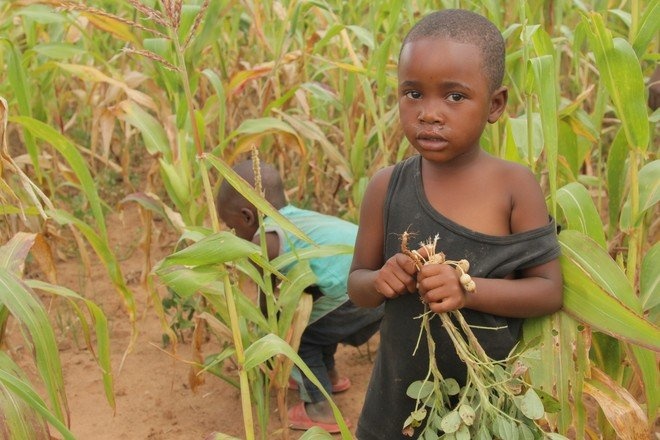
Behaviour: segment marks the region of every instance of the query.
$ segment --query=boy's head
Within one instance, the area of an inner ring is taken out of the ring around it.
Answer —
[[[256,207],[245,198],[230,184],[224,179],[217,193],[216,204],[218,215],[228,227],[233,228],[238,236],[250,241],[259,228]],[[260,162],[259,173],[266,200],[278,210],[287,204],[282,180],[277,170],[274,166]],[[232,169],[251,185],[255,187],[255,172],[252,160],[246,160],[236,164]]]
[[[501,33],[494,24],[484,17],[476,13],[460,9],[446,9],[431,13],[423,18],[413,26],[404,39],[402,45],[402,51],[406,44],[423,39],[445,38],[460,43],[471,44],[477,47],[481,54],[483,71],[489,82],[491,91],[498,89],[502,84],[504,74],[505,52],[505,44]]]

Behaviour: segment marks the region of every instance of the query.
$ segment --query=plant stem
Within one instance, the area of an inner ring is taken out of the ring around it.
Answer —
[[[246,440],[253,440],[255,439],[251,400],[250,395],[250,387],[247,372],[244,368],[245,360],[245,354],[242,341],[241,333],[238,321],[238,315],[233,295],[232,285],[229,277],[229,273],[225,273],[223,279],[224,284],[225,298],[229,315],[231,328],[236,355],[240,385],[242,410]]]
[[[191,128],[197,153],[198,162],[202,178],[206,202],[211,220],[213,231],[216,232],[220,230],[219,222],[215,206],[212,188],[209,179],[205,161],[204,159],[205,155],[195,113],[195,103],[190,86],[189,78],[185,61],[184,51],[180,44],[178,36],[175,29],[170,29],[171,35],[171,39],[175,47],[175,51],[177,55],[178,67],[180,73],[186,99]]]

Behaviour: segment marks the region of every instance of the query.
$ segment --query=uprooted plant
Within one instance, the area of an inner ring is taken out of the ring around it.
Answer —
[[[409,385],[407,395],[416,401],[414,409],[404,423],[402,433],[413,437],[415,429],[422,426],[426,418],[426,423],[419,437],[425,440],[438,439],[453,440],[484,439],[538,439],[542,438],[565,439],[560,434],[544,432],[541,423],[546,411],[550,411],[554,399],[549,395],[530,386],[524,377],[528,368],[522,360],[522,351],[514,349],[507,359],[499,361],[491,359],[484,350],[459,310],[436,314],[425,303],[416,351],[421,340],[422,333],[426,333],[429,356],[429,367],[426,377]],[[466,364],[466,382],[462,388],[454,378],[444,378],[436,362],[435,343],[430,331],[430,320],[437,316],[448,333],[459,357]],[[449,264],[459,272],[460,281],[467,294],[476,292],[476,285],[468,273],[470,263],[466,260],[447,260],[443,252],[436,252],[438,235],[421,244],[423,252],[408,249],[409,233],[403,232],[401,244],[401,251],[413,260],[418,270],[428,264]]]

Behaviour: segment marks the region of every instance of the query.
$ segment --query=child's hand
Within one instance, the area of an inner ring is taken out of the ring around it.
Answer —
[[[465,304],[466,294],[459,280],[459,275],[456,269],[449,265],[445,264],[426,264],[418,273],[417,278],[420,296],[433,312],[440,313],[462,308]]]
[[[374,282],[374,286],[377,292],[386,298],[391,299],[405,293],[412,293],[416,291],[416,285],[417,281],[415,277],[416,269],[413,261],[407,256],[402,253],[397,253],[385,262],[382,268],[378,271],[377,276]]]

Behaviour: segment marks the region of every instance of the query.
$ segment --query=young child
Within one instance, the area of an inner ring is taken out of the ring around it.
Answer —
[[[406,396],[406,389],[414,381],[424,379],[428,369],[428,351],[423,343],[413,357],[420,327],[419,320],[413,319],[423,312],[422,300],[436,314],[460,309],[489,356],[495,359],[504,359],[518,340],[522,318],[552,313],[562,305],[562,279],[558,260],[559,250],[555,224],[549,216],[541,189],[533,174],[523,166],[491,156],[481,149],[479,142],[486,123],[494,123],[504,111],[507,101],[507,89],[502,86],[505,46],[501,33],[492,23],[480,15],[462,10],[442,10],[426,16],[412,28],[403,41],[398,66],[398,92],[400,119],[406,137],[418,154],[377,172],[367,187],[361,210],[358,234],[349,279],[349,296],[356,305],[375,307],[385,302],[385,311],[381,326],[381,341],[357,429],[359,440],[409,439],[401,433],[404,422],[414,408],[414,400]],[[439,235],[437,249],[453,260],[467,259],[477,292],[468,293],[463,290],[456,270],[448,265],[427,265],[417,272],[409,257],[401,253],[401,236],[407,230],[419,244]],[[430,321],[436,345],[437,363],[444,378],[455,378],[461,385],[465,383],[466,370],[439,319]]]
[[[334,357],[339,342],[355,346],[363,344],[378,331],[384,308],[357,308],[349,299],[347,293],[347,279],[352,257],[349,253],[310,260],[311,269],[317,277],[316,285],[308,290],[315,297],[309,323],[302,335],[298,354],[320,381],[328,393],[346,391],[351,384],[349,379],[338,374]],[[282,180],[276,169],[271,165],[261,163],[260,173],[266,199],[284,216],[293,223],[317,244],[341,244],[354,245],[358,226],[347,221],[313,211],[300,209],[287,203]],[[339,432],[330,405],[320,391],[304,376],[298,385],[301,402],[289,409],[288,418],[293,429],[304,429],[319,426],[332,433]],[[218,214],[227,226],[234,229],[239,237],[259,243],[257,208],[225,181],[220,186],[217,197]],[[293,249],[307,248],[311,245],[284,230],[268,217],[264,221],[269,260]],[[245,160],[232,168],[250,184],[254,185],[255,179],[252,160]]]

